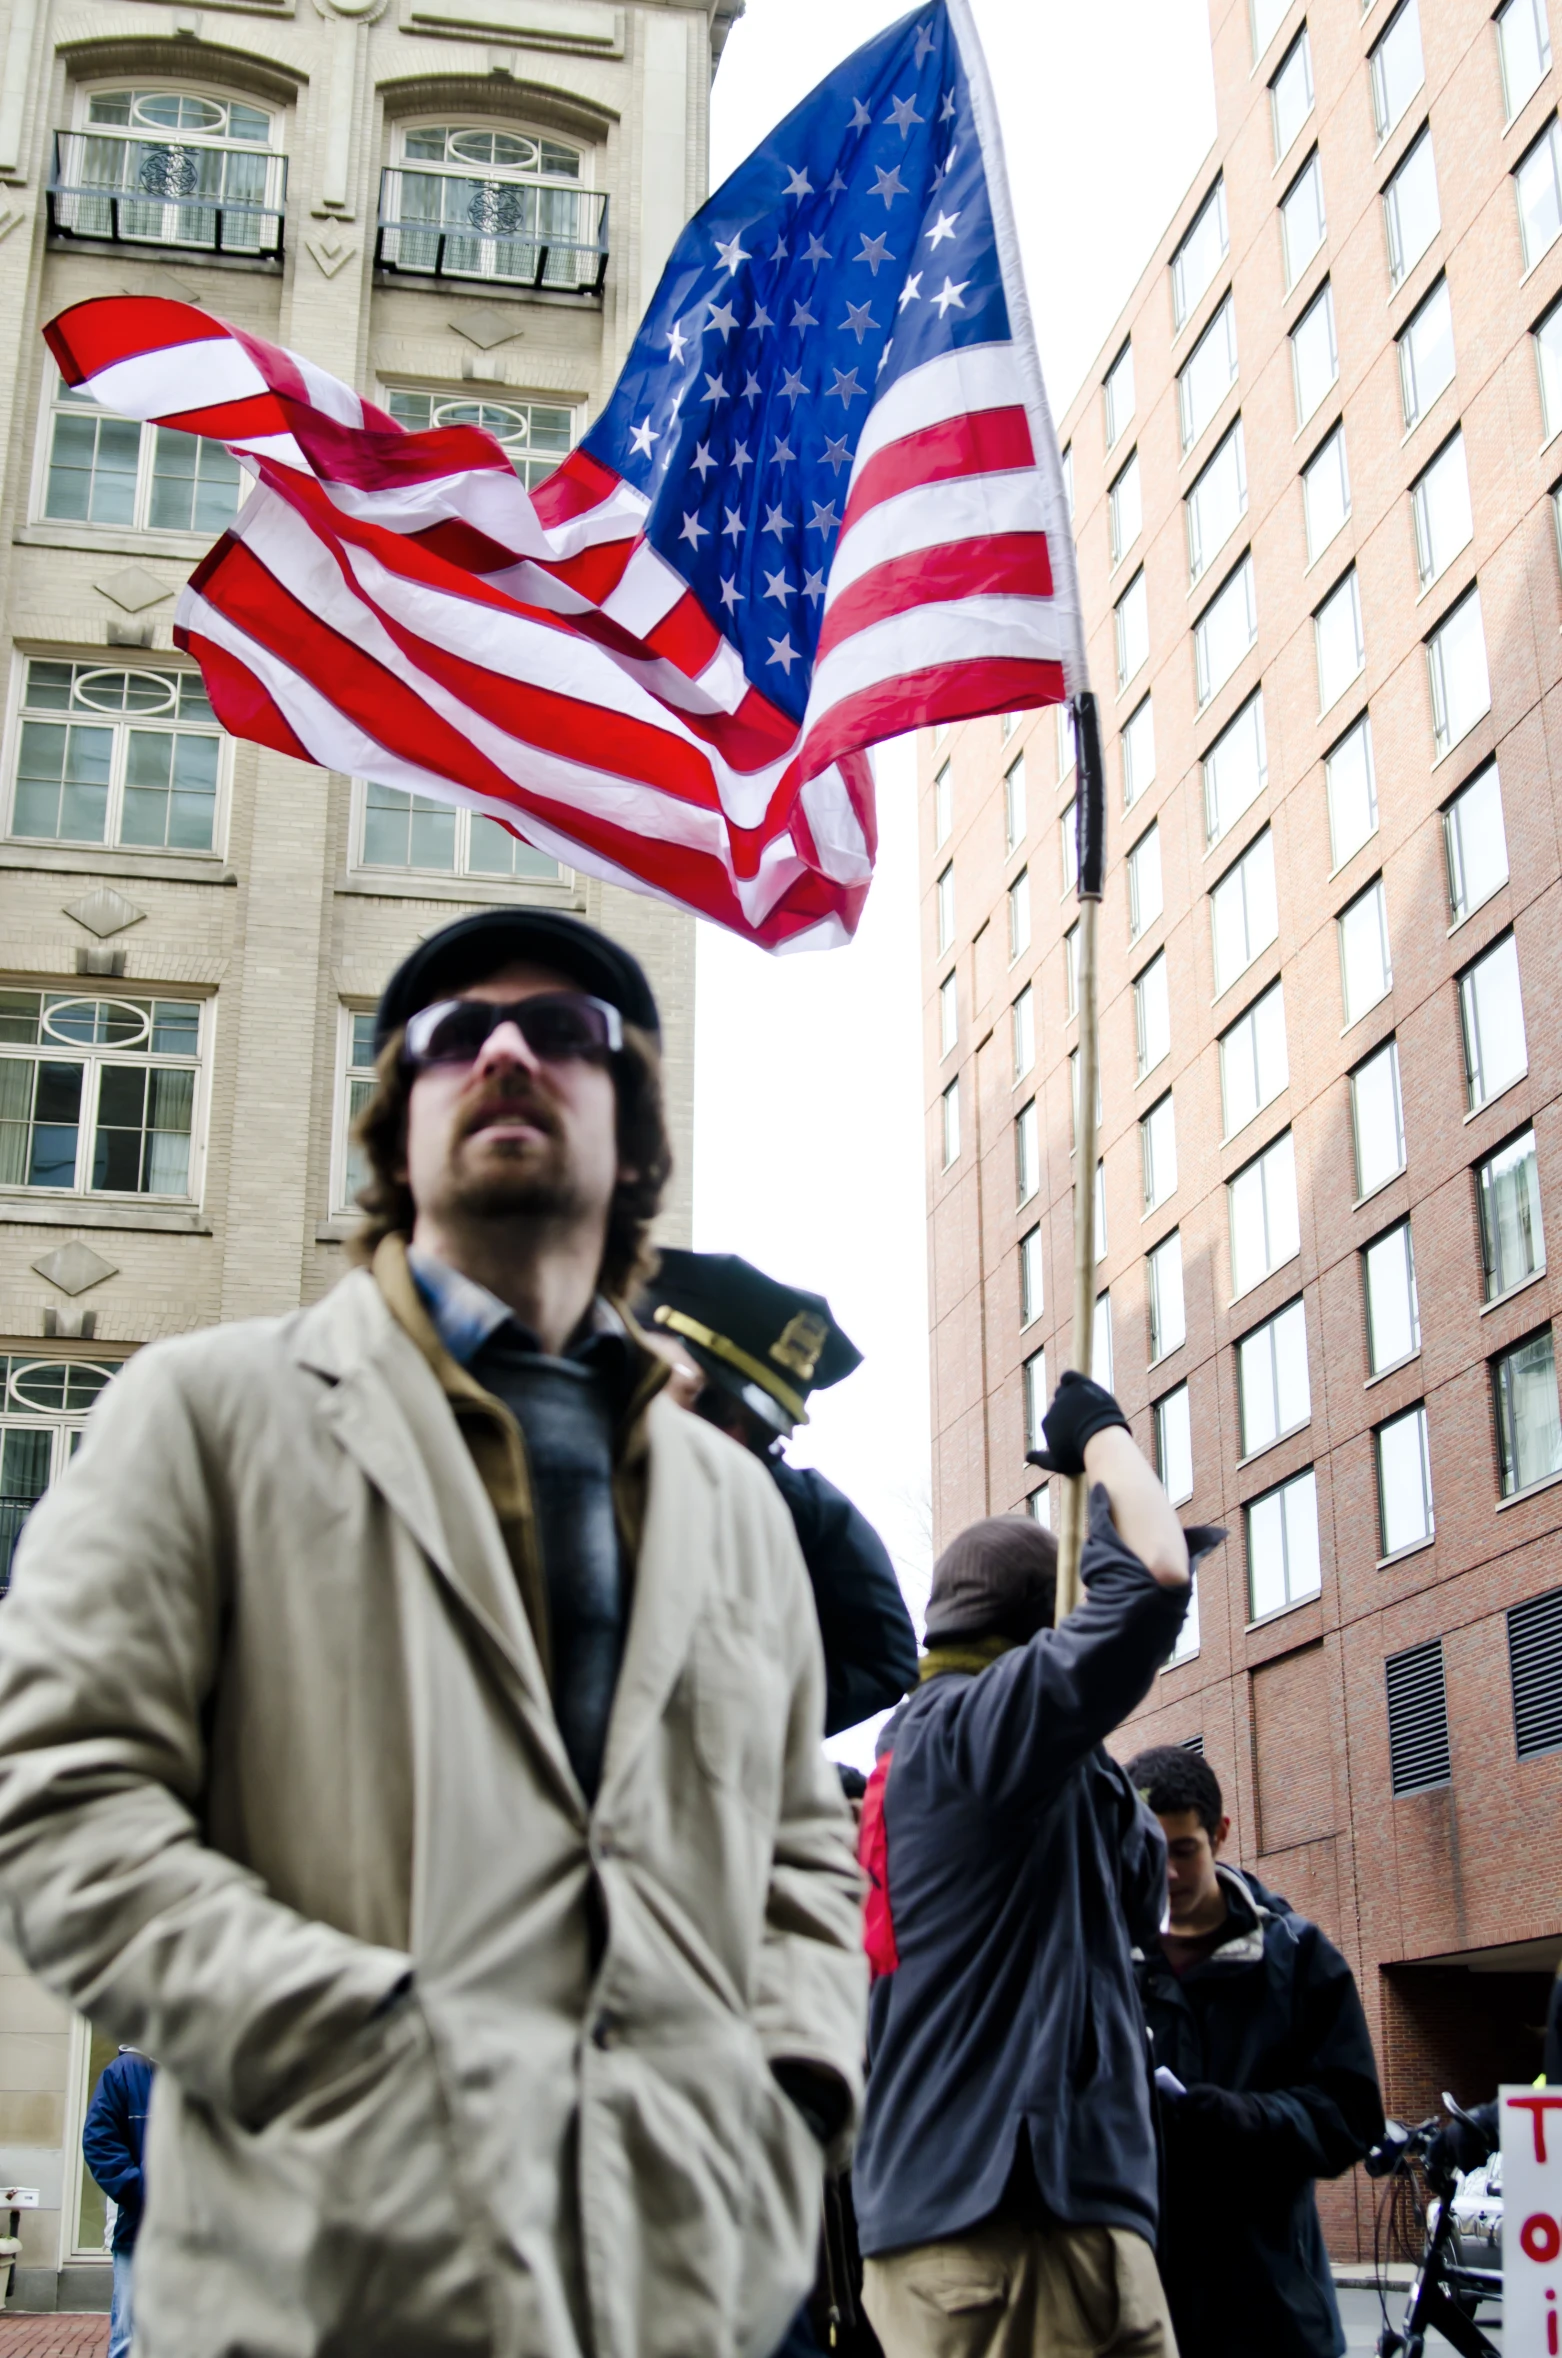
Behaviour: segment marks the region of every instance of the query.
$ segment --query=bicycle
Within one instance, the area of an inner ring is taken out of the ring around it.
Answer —
[[[1383,2141],[1365,2158],[1368,2176],[1388,2181],[1374,2221],[1374,2269],[1383,2324],[1377,2347],[1379,2358],[1424,2358],[1427,2336],[1435,2328],[1463,2358],[1501,2358],[1497,2347],[1477,2323],[1477,2311],[1486,2304],[1502,2302],[1502,2271],[1466,2265],[1453,2205],[1458,2183],[1456,2174],[1429,2163],[1428,2150],[1443,2122],[1436,2116],[1412,2128],[1389,2121]],[[1391,2323],[1383,2269],[1389,2253],[1379,2253],[1386,2222],[1389,2251],[1396,2244],[1417,2262],[1400,2329]],[[1419,2257],[1412,2251],[1404,2217],[1407,2199],[1422,2227]],[[1428,2220],[1417,2187],[1418,2171],[1433,2199]],[[1463,2118],[1462,2109],[1445,2097],[1450,2111]]]

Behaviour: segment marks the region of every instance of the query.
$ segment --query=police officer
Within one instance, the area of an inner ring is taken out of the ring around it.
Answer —
[[[681,1396],[700,1414],[764,1460],[789,1508],[813,1587],[827,1670],[826,1735],[832,1735],[898,1702],[917,1679],[916,1636],[883,1541],[851,1501],[813,1469],[793,1468],[781,1453],[795,1426],[808,1422],[808,1394],[840,1382],[860,1365],[862,1355],[838,1327],[823,1296],[779,1283],[737,1255],[667,1249],[639,1307],[649,1337],[666,1339],[669,1356],[689,1371]]]

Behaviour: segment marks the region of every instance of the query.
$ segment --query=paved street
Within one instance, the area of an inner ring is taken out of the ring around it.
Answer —
[[[1376,2294],[1370,2290],[1342,2289],[1338,2295],[1346,2332],[1349,2358],[1375,2352],[1381,2328],[1381,2315]],[[1397,2286],[1389,2295],[1389,2315],[1396,2325],[1402,2315],[1406,2292]],[[1429,2358],[1443,2358],[1452,2348],[1441,2335],[1433,2335],[1427,2345]],[[1494,2322],[1495,2312],[1481,2319],[1482,2328],[1499,2349],[1503,2346],[1500,2327]],[[5,2345],[0,2344],[0,2358],[5,2358]]]
[[[0,2315],[0,2358],[102,2358],[107,2349],[109,2322],[106,2314],[57,2314],[43,2315],[19,2313]]]

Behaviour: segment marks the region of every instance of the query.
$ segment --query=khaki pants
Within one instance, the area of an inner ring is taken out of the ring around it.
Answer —
[[[888,2358],[1178,2358],[1175,2339],[1151,2246],[1133,2232],[1103,2227],[1040,2229],[990,2222],[955,2240],[918,2246],[865,2262],[863,2304]]]

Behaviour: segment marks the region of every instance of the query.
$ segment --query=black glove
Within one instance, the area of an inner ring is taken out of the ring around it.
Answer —
[[[1261,2100],[1253,2095],[1225,2089],[1214,2084],[1198,2083],[1188,2086],[1181,2097],[1172,2101],[1171,2112],[1180,2149],[1189,2159],[1195,2153],[1213,2163],[1230,2164],[1241,2160],[1243,2146],[1263,2133],[1267,2125]]]
[[[1451,2118],[1434,2136],[1427,2147],[1426,2162],[1429,2176],[1444,2177],[1454,2171],[1464,2173],[1476,2167],[1494,2151],[1501,2140],[1495,2101],[1473,2109],[1470,2118]]]
[[[1082,1373],[1070,1369],[1064,1371],[1043,1421],[1046,1449],[1027,1451],[1027,1462],[1049,1471],[1075,1477],[1084,1473],[1083,1449],[1097,1433],[1114,1426],[1129,1430],[1127,1418],[1111,1394]]]

